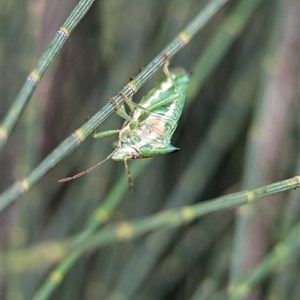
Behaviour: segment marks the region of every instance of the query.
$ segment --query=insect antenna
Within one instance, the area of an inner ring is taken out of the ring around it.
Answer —
[[[127,160],[125,159],[124,161],[126,173],[127,174],[129,186],[130,190],[134,191],[135,190],[134,185],[131,174],[129,170],[128,163],[127,165]]]
[[[61,183],[67,182],[78,178],[87,174],[91,172],[98,167],[103,163],[111,158],[118,148],[117,147],[114,151],[103,160],[95,165],[73,176],[60,179],[58,182]]]

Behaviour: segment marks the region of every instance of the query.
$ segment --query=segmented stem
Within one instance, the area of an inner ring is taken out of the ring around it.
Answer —
[[[36,66],[27,77],[24,84],[3,121],[0,128],[0,149],[5,144],[13,128],[17,122],[29,101],[43,75],[61,49],[73,30],[84,16],[90,8],[94,1],[95,0],[80,0],[70,15],[65,22],[59,29],[54,36],[48,47],[38,62]]]

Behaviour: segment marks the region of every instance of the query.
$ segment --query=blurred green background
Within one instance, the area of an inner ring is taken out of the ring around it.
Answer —
[[[58,184],[58,179],[76,174],[104,159],[111,151],[116,137],[99,140],[89,139],[56,166],[26,194],[1,214],[2,250],[7,251],[51,239],[61,239],[81,232],[93,211],[104,202],[109,193],[116,191],[111,201],[117,202],[107,222],[111,223],[149,215],[165,209],[194,203],[246,189],[250,189],[295,176],[299,171],[299,1],[262,0],[253,1],[231,0],[207,25],[170,63],[170,68],[182,67],[191,73],[191,83],[187,103],[172,143],[182,150],[178,153],[145,161],[129,162],[134,175],[135,192],[121,189],[118,194],[116,183],[121,179],[126,183],[124,164],[109,161],[87,176],[65,184]],[[225,292],[237,279],[247,275],[285,235],[299,217],[299,192],[293,191],[261,200],[257,205],[243,207],[234,211],[218,212],[177,230],[163,231],[129,242],[102,248],[81,256],[68,271],[61,283],[48,299],[226,299]],[[134,76],[154,58],[195,16],[209,2],[202,0],[117,0],[97,0],[72,34],[38,86],[34,95],[1,153],[2,191],[36,167],[55,147],[94,114]],[[12,0],[2,3],[1,108],[3,117],[23,83],[56,32],[78,2],[71,0]],[[290,260],[269,273],[245,299],[299,299],[299,256],[293,256]],[[40,266],[41,269],[3,278],[1,299],[17,300],[33,298],[53,268]],[[163,72],[158,72],[132,99],[137,102],[163,76]],[[123,120],[115,114],[99,127],[99,131],[121,128]]]

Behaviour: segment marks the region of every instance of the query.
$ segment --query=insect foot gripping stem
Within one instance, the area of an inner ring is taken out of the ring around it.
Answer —
[[[144,96],[138,105],[121,93],[130,110],[130,115],[114,101],[110,100],[114,105],[117,113],[126,121],[120,130],[111,130],[94,134],[94,138],[103,138],[118,133],[117,147],[107,158],[96,165],[71,177],[63,178],[58,182],[66,182],[80,177],[91,172],[105,161],[110,159],[124,162],[126,172],[130,189],[134,189],[133,181],[128,166],[128,161],[133,160],[169,154],[180,150],[171,144],[171,140],[179,122],[185,103],[189,81],[189,76],[187,72],[182,69],[178,69],[170,71],[168,68],[169,60],[167,55],[164,55],[166,61],[163,70],[165,74],[165,78],[160,82]]]

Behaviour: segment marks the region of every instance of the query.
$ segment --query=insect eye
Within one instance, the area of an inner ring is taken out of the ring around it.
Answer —
[[[139,154],[135,152],[132,152],[131,154],[131,158],[134,159],[135,159],[139,158]]]

